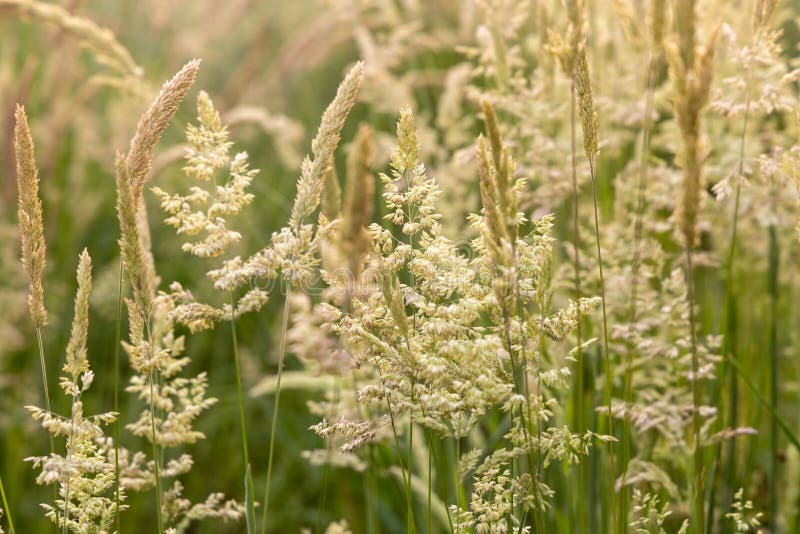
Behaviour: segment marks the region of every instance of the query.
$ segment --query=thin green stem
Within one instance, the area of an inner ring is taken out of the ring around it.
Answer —
[[[454,437],[455,443],[455,467],[453,477],[456,506],[458,510],[462,510],[461,487],[458,466],[459,466],[461,454],[460,449],[460,437]],[[458,523],[456,523],[455,533],[459,534],[460,528]]]
[[[149,372],[149,381],[150,397],[149,401],[152,438],[151,440],[153,453],[154,471],[156,487],[157,516],[158,526],[158,531],[160,534],[164,533],[161,500],[161,486],[157,438],[155,422],[155,408],[154,385],[154,372]]]
[[[607,318],[604,274],[601,248],[596,179],[594,165],[594,159],[590,157],[589,161],[593,195],[593,207],[594,217],[596,250],[598,263],[601,294],[604,367],[605,375],[605,402],[608,413],[608,434],[613,437],[613,419],[611,402],[612,396],[613,381],[609,350]],[[612,525],[616,525],[617,505],[617,498],[615,486],[616,479],[615,466],[615,456],[613,446],[613,441],[609,441],[609,465],[610,475],[609,480],[612,503],[611,513],[612,517]]]
[[[433,446],[429,431],[426,430],[428,446],[428,461],[427,484],[426,522],[426,532],[431,533],[432,497],[432,476],[433,454]],[[449,513],[448,518],[449,520]]]
[[[402,452],[398,435],[397,428],[390,396],[387,393],[386,397],[391,426],[394,440],[406,493],[407,502],[411,503],[412,497],[410,482],[411,478],[411,471],[407,473],[403,459]],[[384,388],[386,391],[386,387],[381,370],[376,361],[375,363],[379,374],[379,377]],[[415,522],[413,520],[413,506],[412,509],[412,521],[409,525],[413,528],[413,532],[416,532]]]
[[[290,302],[292,290],[290,285],[286,294],[282,323],[280,348],[274,406],[272,415],[270,439],[268,455],[268,459],[267,476],[265,485],[262,521],[262,533],[267,533],[267,523],[271,482],[271,478],[274,455],[275,441],[279,411],[279,406],[281,390],[281,383],[285,358]]]
[[[703,452],[701,440],[702,426],[702,419],[700,411],[702,393],[699,372],[699,360],[696,337],[696,320],[694,306],[695,298],[694,294],[693,267],[693,252],[691,243],[687,243],[685,248],[686,268],[687,302],[689,309],[689,318],[692,376],[693,428],[694,483],[693,494],[693,530],[698,534],[705,533]]]
[[[786,438],[799,453],[800,451],[800,439],[794,433],[788,422],[781,416],[779,412],[773,410],[771,402],[761,393],[761,389],[751,380],[742,368],[740,363],[728,356],[728,361],[736,371],[739,377],[763,407],[769,412],[771,417],[775,419],[776,424],[783,433]]]
[[[52,415],[47,375],[42,336],[41,331],[41,327],[37,325],[35,328],[39,355],[46,409]],[[48,433],[50,451],[51,457],[55,452],[53,433]],[[55,511],[56,515],[56,529],[58,532],[58,525],[60,522],[60,513],[58,508],[56,507]],[[58,490],[55,486],[53,490],[54,496],[54,502],[58,497]]]
[[[407,462],[409,480],[412,475],[413,471],[413,433],[414,423],[412,413],[409,411],[409,428],[408,439]],[[412,507],[412,503],[410,499],[407,499],[407,523],[415,528],[415,522]],[[414,394],[414,379],[412,375],[411,381],[410,396],[411,405],[413,406],[415,401]]]
[[[236,378],[238,406],[239,410],[242,450],[245,468],[246,517],[247,529],[249,534],[255,534],[256,529],[255,520],[255,507],[251,466],[249,456],[248,443],[241,376],[240,361],[238,347],[238,339],[236,327],[236,307],[233,292],[230,293],[231,314],[230,323],[231,327],[232,343]]]
[[[571,104],[570,111],[571,161],[571,167],[573,194],[573,255],[575,298],[577,305],[582,297],[580,278],[580,243],[579,220],[579,191],[577,179],[576,104],[576,89],[574,79],[572,79],[570,93]],[[582,322],[579,314],[576,326],[576,391],[575,423],[577,432],[582,435],[585,431],[584,410],[584,356],[582,346]],[[579,462],[578,468],[579,474],[579,495],[577,499],[579,530],[582,534],[588,533],[588,516],[586,503],[591,502],[587,500],[586,483],[586,468],[584,462]]]
[[[770,533],[775,534],[777,530],[778,517],[778,490],[777,481],[779,473],[778,468],[778,433],[777,422],[774,414],[778,413],[778,390],[779,386],[778,371],[777,320],[779,251],[776,226],[771,223],[768,228],[769,249],[768,258],[769,325],[768,350],[770,357],[770,401],[773,415],[770,419],[770,465],[771,469],[770,476]]]
[[[10,533],[15,534],[15,530],[11,512],[6,495],[2,479],[2,476],[0,476],[0,498],[2,498],[2,503],[5,514],[8,521]]]
[[[114,411],[116,415],[116,419],[114,423],[113,435],[115,456],[114,464],[115,474],[115,505],[116,527],[117,534],[121,534],[120,485],[119,442],[119,427],[120,423],[119,404],[120,368],[121,324],[124,280],[124,266],[122,258],[120,258],[119,266],[116,322],[115,331],[114,368]]]
[[[734,280],[741,190],[741,181],[743,176],[747,129],[750,111],[749,82],[748,83],[748,94],[744,111],[742,130],[739,143],[739,152],[737,170],[737,180],[734,197],[734,205],[731,224],[731,232],[728,249],[725,276],[725,298],[723,324],[724,325],[722,354],[736,359],[736,335],[737,303]],[[725,473],[726,504],[722,506],[724,510],[733,496],[735,484],[735,462],[736,440],[730,440],[728,463]],[[730,373],[731,382],[728,397],[729,428],[736,428],[738,417],[738,384],[734,373]],[[722,475],[721,470],[716,469],[712,482],[707,525],[709,533],[715,520],[717,477]],[[722,443],[716,446],[714,458],[715,465],[722,462]],[[724,392],[717,387],[714,400],[715,404],[725,400]],[[729,372],[727,364],[723,363],[722,375],[724,380]],[[722,426],[722,418],[719,425]]]

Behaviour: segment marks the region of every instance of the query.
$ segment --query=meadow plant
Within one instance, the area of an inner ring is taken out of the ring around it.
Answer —
[[[796,394],[797,198],[800,170],[800,26],[797,5],[771,0],[585,1],[476,0],[405,2],[331,0],[318,6],[145,0],[145,9],[126,7],[126,30],[113,34],[115,9],[104,5],[92,21],[94,2],[53,4],[37,0],[0,0],[11,38],[0,53],[0,94],[27,104],[8,111],[5,173],[16,173],[20,249],[12,247],[11,216],[0,220],[0,251],[21,250],[20,258],[0,253],[0,335],[1,531],[30,532],[48,520],[63,532],[228,531],[525,533],[570,532],[654,533],[793,532],[800,528]],[[109,146],[123,144],[141,98],[153,94],[150,70],[204,56],[204,87],[181,137],[168,129],[198,78],[199,60],[190,61],[165,83],[141,118],[127,149],[114,159],[115,184],[107,178]],[[38,350],[42,390],[26,377],[33,363],[17,354],[35,339],[26,331],[25,298]],[[25,458],[37,471],[28,481],[50,487],[32,505],[15,460]],[[49,451],[30,439],[17,407],[24,405],[50,438]],[[65,344],[59,398],[50,399],[46,367]],[[117,303],[114,381],[103,329]],[[304,159],[304,134],[335,87]],[[78,255],[77,287],[69,323],[71,286],[60,273],[72,269]],[[148,203],[159,203],[165,224],[150,226]],[[114,410],[88,415],[112,391]],[[169,50],[156,49],[152,34],[173,36]],[[235,405],[240,433],[225,440]],[[120,231],[110,238],[103,223],[116,216]],[[63,79],[64,93],[55,99],[45,88]],[[14,202],[0,187],[0,217]],[[87,51],[76,61],[66,61],[78,45]],[[35,24],[50,28],[37,44]],[[120,348],[131,366],[119,365]]]

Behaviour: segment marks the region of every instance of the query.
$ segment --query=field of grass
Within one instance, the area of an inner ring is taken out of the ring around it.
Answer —
[[[800,208],[800,5],[794,0],[183,0],[0,0],[0,533],[265,533],[660,533],[800,532]]]

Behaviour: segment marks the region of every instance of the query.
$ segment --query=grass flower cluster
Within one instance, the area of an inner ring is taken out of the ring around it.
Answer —
[[[247,532],[519,534],[569,533],[657,534],[788,533],[800,531],[800,476],[798,328],[798,189],[800,185],[800,7],[780,0],[555,0],[332,1],[318,4],[159,2],[123,7],[90,2],[0,1],[0,23],[10,38],[0,53],[0,93],[8,104],[0,202],[0,533]],[[159,69],[184,64],[171,78]]]

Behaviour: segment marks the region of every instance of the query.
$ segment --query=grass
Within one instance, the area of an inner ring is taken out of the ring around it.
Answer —
[[[798,523],[797,346],[798,173],[798,8],[790,3],[750,0],[737,7],[690,0],[616,3],[482,2],[221,5],[180,1],[155,8],[0,0],[0,23],[9,43],[0,54],[0,90],[11,118],[13,103],[25,104],[35,155],[7,120],[0,197],[0,414],[0,527],[10,531],[295,532],[643,532],[791,532]],[[75,352],[69,271],[85,245],[94,265],[85,352]],[[54,368],[67,395],[49,395]]]

